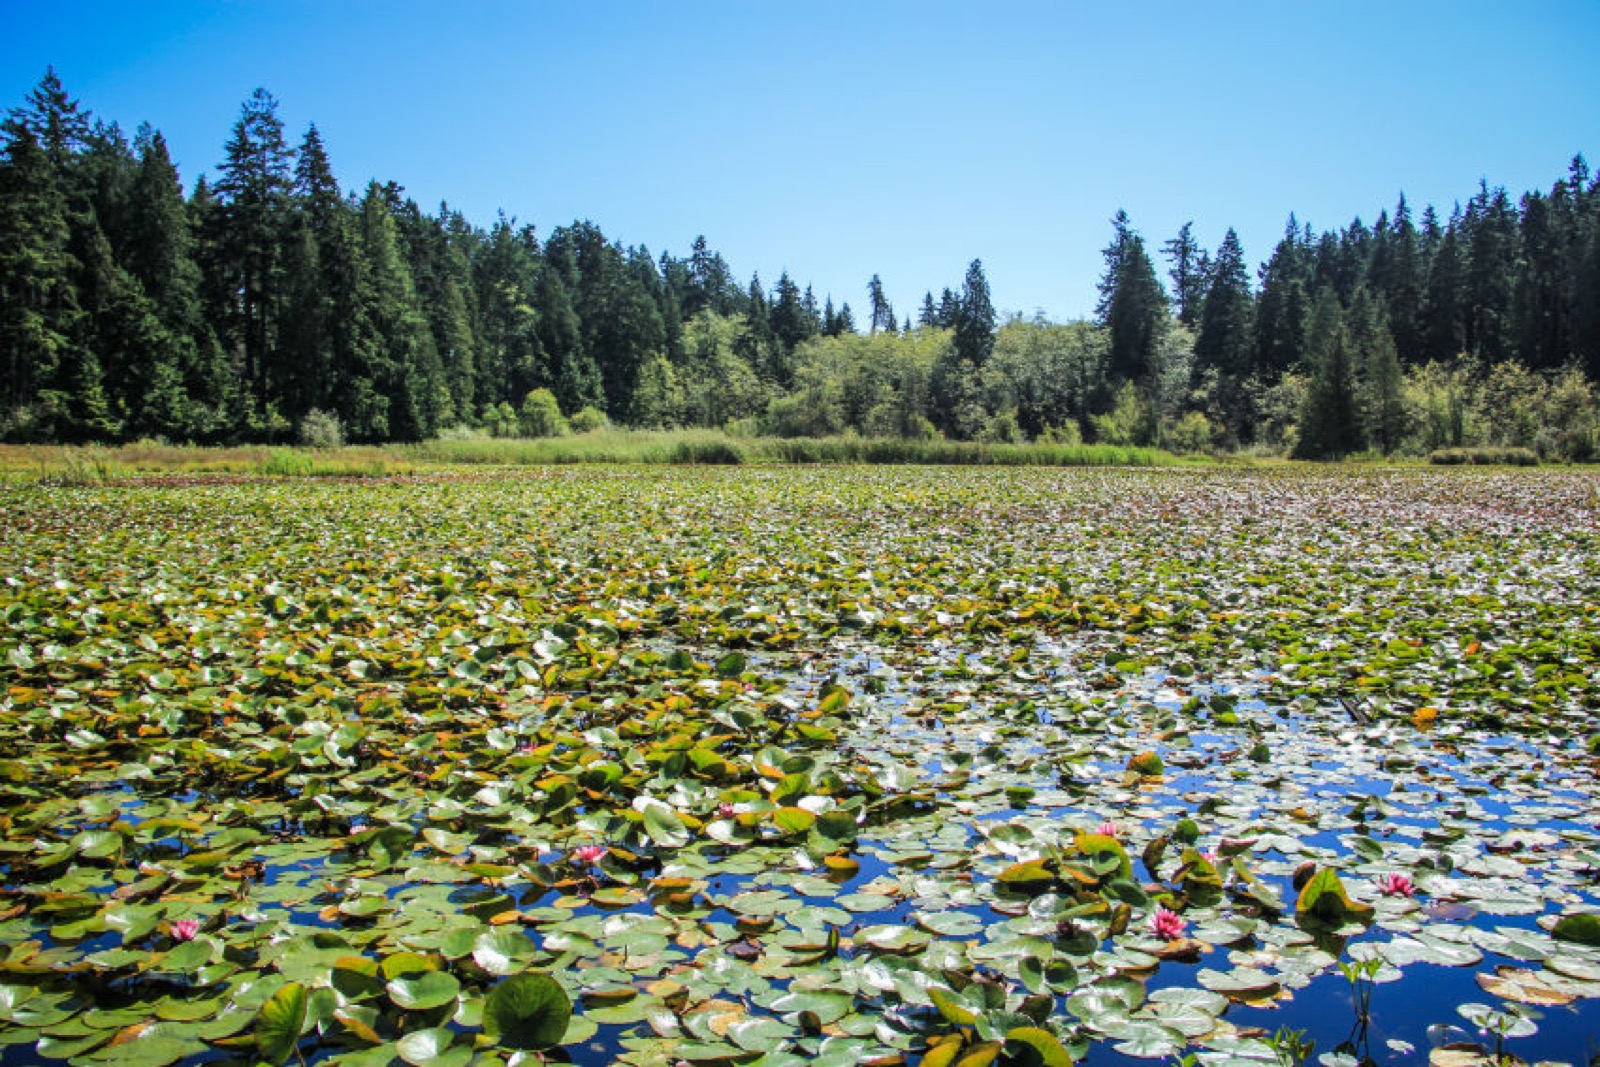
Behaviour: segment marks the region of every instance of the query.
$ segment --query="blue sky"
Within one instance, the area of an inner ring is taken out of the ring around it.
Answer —
[[[901,314],[912,313],[924,290],[957,287],[970,259],[982,257],[997,307],[1065,319],[1091,313],[1111,216],[1122,207],[1155,249],[1187,220],[1210,249],[1234,225],[1253,264],[1265,260],[1292,210],[1319,230],[1373,217],[1403,190],[1415,209],[1467,199],[1481,178],[1517,193],[1554,182],[1575,152],[1600,153],[1600,2],[1360,2],[1163,3],[697,2],[428,3],[360,0],[106,3],[0,0],[0,107],[14,107],[52,63],[72,94],[97,115],[132,129],[145,119],[164,132],[187,183],[216,165],[243,100],[259,85],[277,96],[292,143],[315,121],[344,186],[395,179],[430,212],[444,198],[483,226],[501,209],[540,230],[588,217],[613,238],[683,255],[702,232],[743,281],[757,270],[769,288],[782,269],[861,312],[875,271]]]

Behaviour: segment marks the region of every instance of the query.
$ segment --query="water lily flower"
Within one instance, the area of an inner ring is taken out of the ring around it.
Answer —
[[[1201,853],[1201,858],[1213,866],[1217,866],[1220,862],[1220,856],[1218,852],[1214,850],[1209,850]]]
[[[201,925],[199,921],[194,919],[185,919],[176,921],[170,924],[170,933],[173,940],[179,942],[186,942],[192,940],[197,936]]]
[[[1400,896],[1408,898],[1413,897],[1416,891],[1414,884],[1406,875],[1394,873],[1381,876],[1377,879],[1378,887],[1381,893],[1386,896]]]
[[[1098,834],[1115,838],[1120,836],[1122,832],[1120,825],[1113,821],[1105,820],[1097,827],[1096,832]]]
[[[600,845],[584,845],[576,848],[571,854],[571,859],[575,862],[586,866],[595,864],[606,855],[607,849]]]
[[[1163,940],[1170,941],[1178,940],[1184,936],[1188,924],[1178,914],[1163,907],[1158,907],[1150,919],[1150,927],[1152,932]]]

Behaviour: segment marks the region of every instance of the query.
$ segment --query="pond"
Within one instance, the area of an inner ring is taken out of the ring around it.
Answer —
[[[1484,1062],[1498,1047],[1527,1061],[1589,1062],[1600,1026],[1600,804],[1597,797],[1596,478],[1568,472],[770,470],[708,471],[589,468],[443,482],[0,488],[0,863],[0,1037],[6,1061],[170,1065],[235,1059],[459,1067],[540,1057],[590,1063],[1205,1063],[1322,1063]]]

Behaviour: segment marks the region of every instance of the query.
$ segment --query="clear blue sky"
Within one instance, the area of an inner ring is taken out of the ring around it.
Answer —
[[[1210,249],[1234,225],[1253,264],[1266,259],[1291,210],[1320,230],[1375,216],[1404,190],[1415,209],[1467,199],[1482,178],[1515,194],[1556,181],[1575,152],[1600,153],[1600,4],[1596,0],[1205,3],[942,2],[728,2],[247,0],[86,3],[69,0],[0,0],[0,107],[14,107],[52,63],[70,92],[97,115],[131,130],[146,119],[165,133],[187,184],[216,165],[243,100],[259,85],[277,95],[292,143],[315,121],[346,188],[394,179],[431,212],[443,198],[483,226],[501,209],[547,234],[554,226],[589,217],[614,239],[684,256],[701,232],[744,282],[756,270],[770,288],[781,270],[861,312],[875,271],[900,314],[913,313],[923,291],[958,286],[968,261],[982,257],[997,307],[1065,319],[1091,313],[1111,215],[1123,207],[1154,250],[1187,219]]]

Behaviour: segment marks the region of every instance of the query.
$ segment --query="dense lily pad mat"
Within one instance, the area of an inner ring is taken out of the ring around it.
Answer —
[[[631,1063],[1059,1063],[1193,1055],[1208,1063],[1273,1063],[1288,1048],[1271,1021],[1318,997],[1317,1049],[1338,1064],[1504,1048],[1579,1061],[1600,988],[1600,806],[1594,779],[1600,584],[1596,479],[1580,474],[587,469],[424,483],[0,489],[0,1035],[5,1059],[130,1064],[287,1060],[452,1067],[538,1058]],[[1472,999],[1443,1005],[1404,992],[1446,971],[1476,979]],[[1409,1002],[1436,1014],[1397,1028],[1386,1014]]]

